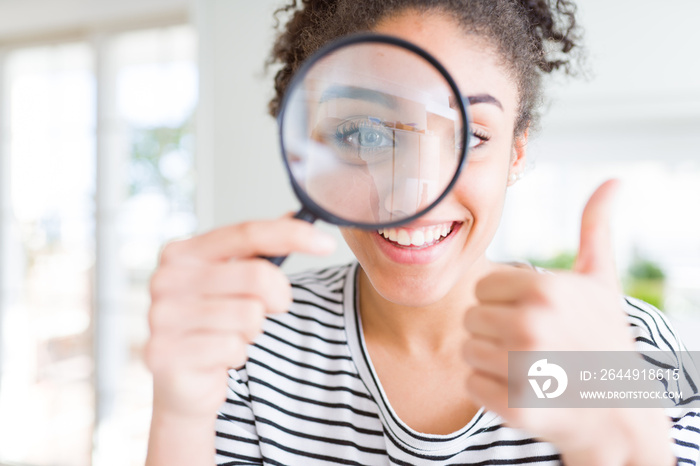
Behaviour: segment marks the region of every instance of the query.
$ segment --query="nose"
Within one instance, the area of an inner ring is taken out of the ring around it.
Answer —
[[[441,142],[439,137],[435,135],[409,131],[396,130],[395,140],[397,149],[395,153],[391,173],[391,183],[386,191],[383,204],[386,211],[395,216],[395,212],[402,212],[405,217],[414,215],[430,206],[441,194],[441,171],[445,170],[441,163]]]

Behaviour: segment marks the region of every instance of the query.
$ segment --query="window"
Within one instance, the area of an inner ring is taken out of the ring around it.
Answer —
[[[190,26],[172,26],[102,36],[95,40],[12,49],[3,59],[2,99],[3,117],[2,184],[1,262],[3,279],[0,414],[1,460],[34,465],[143,464],[150,414],[151,381],[141,359],[141,348],[147,336],[148,280],[163,241],[192,233],[197,224],[194,212],[193,114],[197,98],[196,36]]]

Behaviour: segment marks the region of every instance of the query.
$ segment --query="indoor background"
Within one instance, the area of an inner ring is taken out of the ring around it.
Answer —
[[[278,216],[298,207],[283,173],[276,136],[276,122],[265,113],[271,93],[271,79],[262,65],[274,35],[272,13],[279,0],[0,0],[0,464],[41,466],[143,465],[150,413],[151,381],[140,356],[147,335],[148,281],[163,242],[233,222]],[[580,10],[589,52],[585,79],[556,79],[540,129],[532,135],[528,149],[531,160],[525,177],[510,189],[502,227],[489,253],[493,259],[529,261],[554,267],[567,267],[576,251],[581,210],[588,196],[602,180],[618,176],[624,183],[615,210],[616,259],[626,292],[649,299],[664,310],[692,349],[700,350],[700,30],[700,3],[695,0],[670,0],[662,4],[648,0],[581,0]],[[333,257],[320,260],[294,255],[284,266],[291,271],[351,260],[347,249],[341,248]]]

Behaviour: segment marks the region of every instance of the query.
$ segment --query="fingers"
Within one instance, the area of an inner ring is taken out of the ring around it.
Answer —
[[[506,382],[508,377],[508,356],[507,352],[502,350],[498,345],[488,340],[474,338],[468,340],[464,343],[463,352],[464,360],[470,367],[476,371],[481,372],[495,379]]]
[[[514,268],[493,273],[481,279],[477,284],[475,292],[477,298],[481,303],[502,304],[510,304],[521,301],[524,299],[535,299],[543,294],[540,289],[541,285],[542,275],[532,270]]]
[[[149,324],[152,330],[158,329],[159,332],[175,335],[181,335],[199,332],[226,332],[249,341],[254,340],[261,331],[266,315],[266,311],[263,303],[256,299],[247,299],[234,298],[230,299],[212,299],[197,303],[191,300],[183,301],[159,301],[152,306],[149,316]]]
[[[245,363],[246,357],[247,340],[225,332],[218,333],[203,332],[180,336],[168,335],[156,335],[148,341],[145,351],[145,361],[150,370],[157,376],[162,373],[185,372],[194,371],[198,372],[221,368],[231,368],[238,367]]]
[[[253,297],[260,300],[268,312],[277,313],[286,311],[291,303],[291,287],[285,274],[277,267],[265,260],[258,258],[225,263],[201,264],[167,264],[160,267],[153,276],[151,282],[151,295],[155,301],[165,298],[172,301],[176,297],[184,297],[194,295],[204,298],[245,297]]]
[[[247,345],[261,334],[265,320],[265,307],[259,299],[235,299],[185,300],[159,300],[152,305],[149,315],[151,333],[146,356],[147,363],[152,370],[164,372],[167,368],[170,372],[187,368],[197,371],[217,368],[224,369],[238,366],[245,362]]]
[[[505,331],[509,328],[513,320],[513,313],[517,311],[506,306],[498,305],[479,305],[469,309],[465,316],[464,324],[468,332],[473,336],[480,338],[485,338],[499,341],[503,340]]]
[[[234,258],[247,258],[261,256],[281,256],[296,252],[321,255],[331,253],[335,247],[335,240],[330,236],[320,231],[307,222],[284,217],[276,220],[250,222],[223,227],[187,240],[171,243],[164,248],[161,257],[161,263],[204,261],[224,261]]]
[[[582,216],[579,252],[573,271],[597,278],[617,288],[620,286],[614,261],[614,251],[610,223],[610,214],[615,195],[620,185],[619,180],[612,179],[605,182],[592,194],[585,208]]]

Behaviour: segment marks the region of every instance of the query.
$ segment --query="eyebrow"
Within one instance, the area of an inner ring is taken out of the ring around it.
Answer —
[[[466,100],[472,105],[484,103],[492,104],[499,108],[499,109],[503,110],[503,107],[500,101],[493,96],[489,94],[476,94],[478,95],[466,96]]]
[[[330,87],[324,91],[320,99],[319,103],[323,103],[335,99],[347,99],[362,100],[376,103],[389,108],[396,108],[397,102],[393,96],[377,91],[360,87],[335,85]]]

